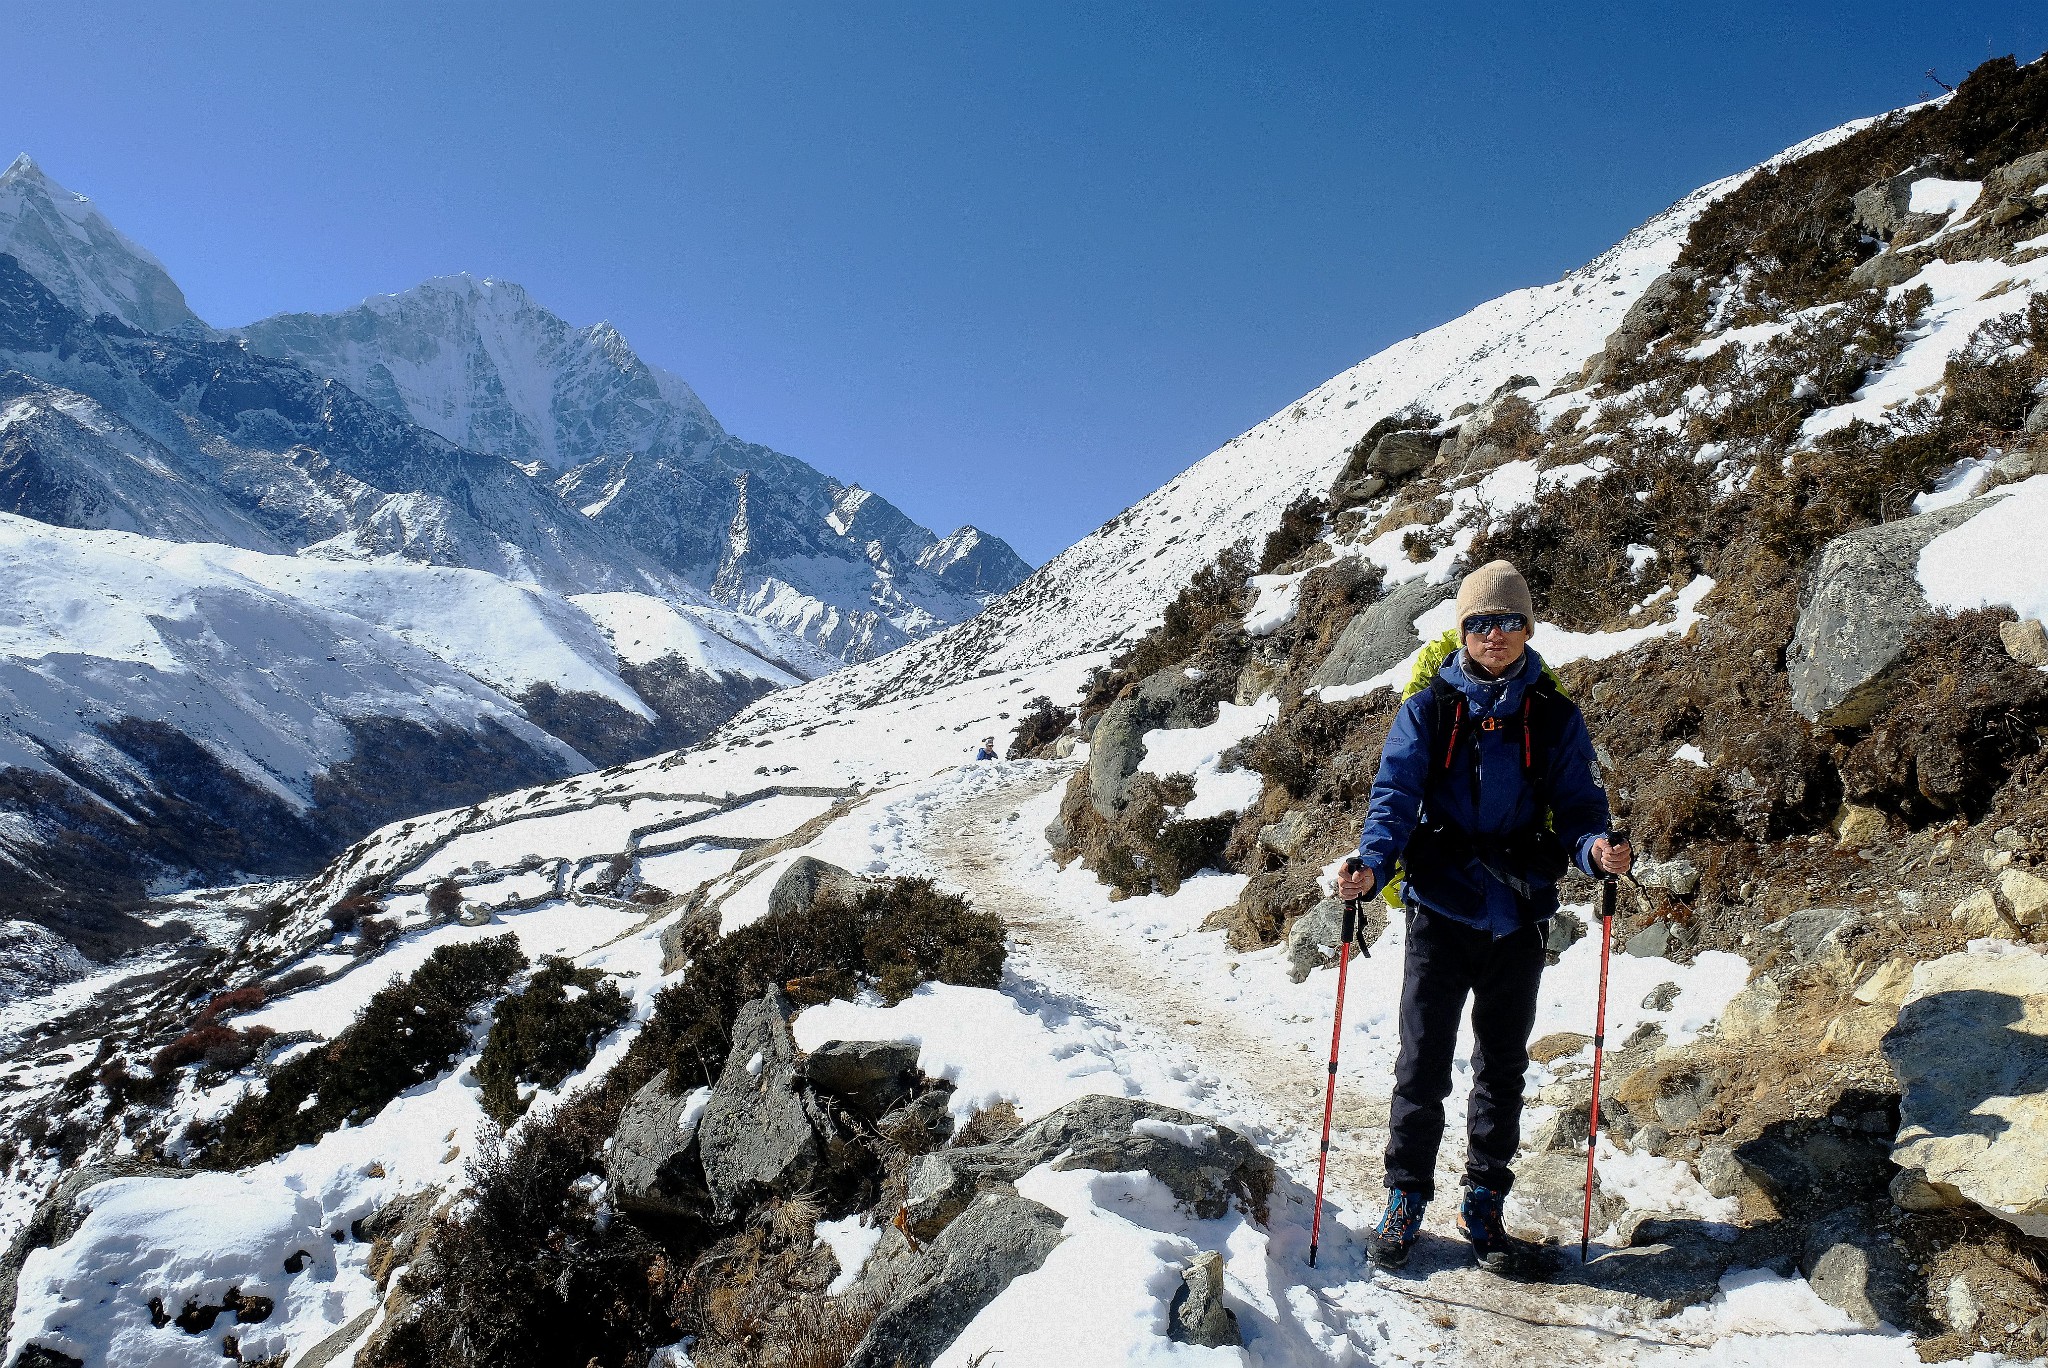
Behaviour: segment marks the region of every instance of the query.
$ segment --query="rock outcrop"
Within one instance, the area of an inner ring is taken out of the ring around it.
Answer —
[[[1787,673],[1794,707],[1810,721],[1831,728],[1855,727],[1869,722],[1888,702],[1887,675],[1900,660],[1911,628],[1933,613],[1917,579],[1918,556],[1936,537],[1974,518],[1999,494],[1943,509],[1847,533],[1827,545],[1786,651]]]
[[[852,898],[865,886],[865,881],[840,867],[810,856],[799,856],[784,869],[769,892],[768,909],[770,915],[806,913],[820,898]]]
[[[1045,1206],[1012,1193],[983,1193],[923,1250],[915,1251],[893,1230],[869,1261],[861,1281],[888,1295],[885,1306],[847,1360],[848,1368],[927,1368],[1013,1279],[1040,1268],[1062,1237],[1064,1218]]]
[[[642,1217],[673,1218],[702,1217],[708,1213],[712,1200],[704,1180],[698,1137],[704,1099],[699,1097],[693,1110],[691,1093],[674,1093],[665,1072],[644,1085],[627,1105],[615,1129],[612,1144],[606,1155],[606,1173],[612,1202],[619,1210]]]
[[[1109,1172],[1144,1171],[1159,1179],[1179,1203],[1200,1219],[1216,1219],[1233,1203],[1262,1218],[1275,1175],[1272,1162],[1239,1133],[1187,1112],[1138,1099],[1091,1096],[1076,1100],[1024,1127],[1003,1142],[938,1151],[920,1157],[910,1170],[906,1207],[911,1233],[923,1238],[942,1230],[984,1190],[1002,1190],[1033,1167],[1052,1160],[1056,1170],[1083,1168]]]
[[[1896,1025],[1883,1039],[1883,1050],[1898,1077],[1902,1092],[1900,1125],[1893,1151],[1893,1160],[1939,1190],[1945,1187],[2033,1237],[2048,1237],[2048,954],[2015,947],[1952,954],[1917,967]]]
[[[824,1138],[832,1134],[831,1120],[801,1082],[799,1056],[790,1031],[791,1005],[779,988],[771,988],[766,996],[741,1008],[732,1028],[732,1050],[706,1104],[697,1132],[705,1179],[718,1221],[730,1221],[764,1194],[793,1194],[813,1188],[824,1177],[826,1165]]]
[[[1382,599],[1350,618],[1325,660],[1308,679],[1308,687],[1362,684],[1396,665],[1423,644],[1413,627],[1415,619],[1455,594],[1455,583],[1433,584],[1421,577],[1398,584]]]

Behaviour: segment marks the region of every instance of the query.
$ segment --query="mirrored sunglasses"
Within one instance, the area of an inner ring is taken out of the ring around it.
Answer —
[[[1475,614],[1463,620],[1462,629],[1465,634],[1483,636],[1497,630],[1506,633],[1527,630],[1527,619],[1521,614]]]

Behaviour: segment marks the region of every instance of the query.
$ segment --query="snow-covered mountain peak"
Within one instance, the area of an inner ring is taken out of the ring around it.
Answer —
[[[11,255],[70,309],[89,319],[105,312],[142,331],[166,332],[182,328],[205,329],[159,261],[149,252],[118,231],[88,197],[70,191],[51,179],[25,151],[0,174],[0,251]]]

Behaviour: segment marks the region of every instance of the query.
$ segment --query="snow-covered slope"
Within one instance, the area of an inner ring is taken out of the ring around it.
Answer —
[[[1512,377],[1529,377],[1545,390],[1578,373],[1648,285],[1671,266],[1699,212],[1754,171],[1705,186],[1639,227],[1609,251],[1554,283],[1511,292],[1364,360],[1229,442],[1053,559],[976,619],[902,651],[764,701],[734,723],[747,736],[872,702],[910,698],[947,683],[1109,649],[1156,623],[1163,606],[1203,566],[1232,544],[1257,545],[1296,497],[1326,491],[1357,441],[1376,421],[1414,404],[1443,414],[1484,400]],[[1772,166],[1838,142],[1868,121],[1858,121],[1810,139],[1764,164]]]
[[[0,252],[13,255],[70,309],[89,320],[103,312],[146,332],[205,328],[191,311],[178,287],[154,256],[119,232],[85,196],[72,193],[49,179],[25,152],[0,174]]]
[[[1030,571],[1005,543],[969,526],[942,540],[872,492],[835,482],[803,462],[728,434],[680,377],[646,364],[609,323],[574,328],[511,282],[449,276],[333,314],[282,314],[239,329],[256,352],[305,365],[465,448],[501,456],[545,480],[591,521],[733,606],[794,633],[838,658],[863,660],[967,618]]]
[[[661,598],[622,590],[573,600],[475,570],[400,562],[367,564],[59,528],[0,513],[0,744],[0,877],[18,901],[77,908],[142,878],[217,877],[238,870],[303,871],[379,820],[442,806],[459,791],[476,795],[692,740],[745,699],[794,680]],[[75,867],[83,856],[97,863],[94,878]]]

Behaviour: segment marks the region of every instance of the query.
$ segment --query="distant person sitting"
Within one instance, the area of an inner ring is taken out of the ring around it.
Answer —
[[[975,757],[976,762],[996,759],[996,753],[994,747],[993,738],[984,738],[981,742]]]

